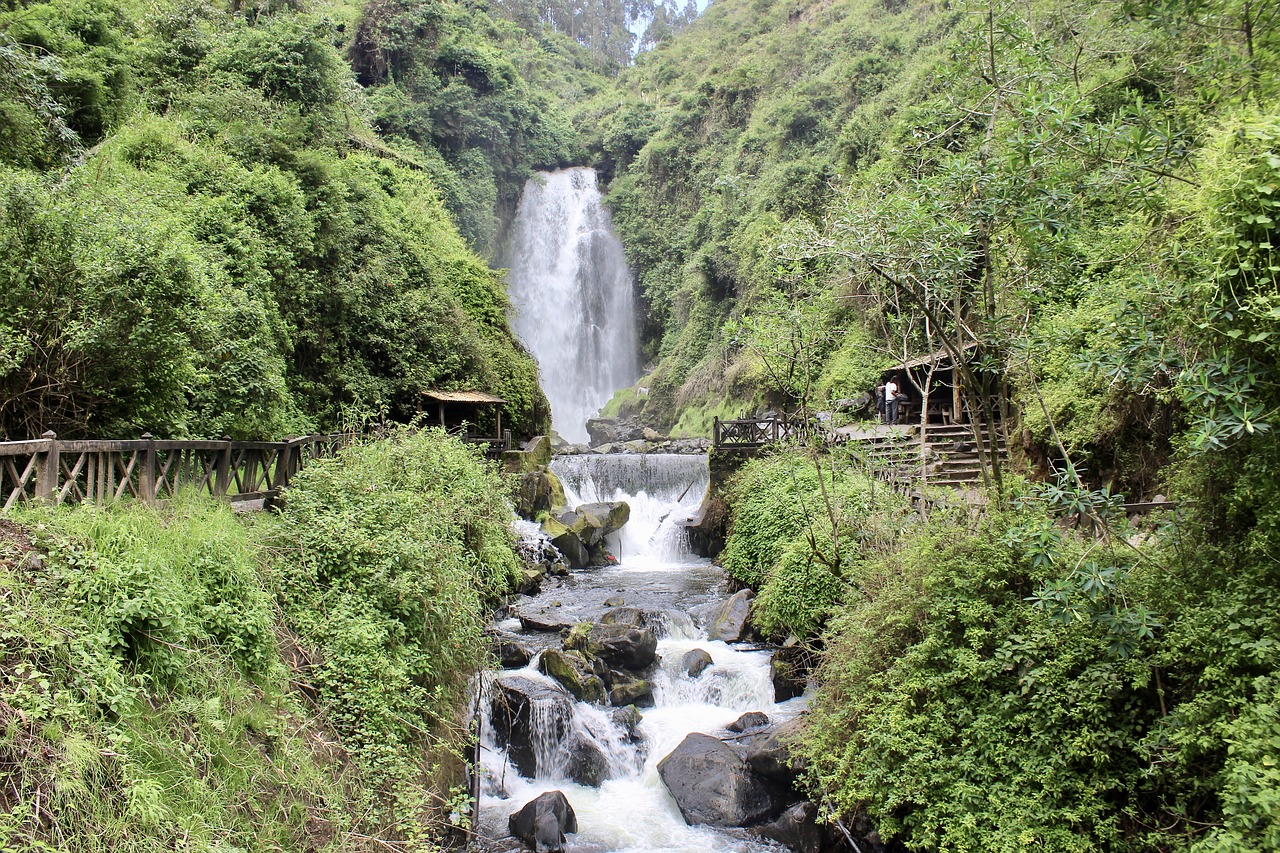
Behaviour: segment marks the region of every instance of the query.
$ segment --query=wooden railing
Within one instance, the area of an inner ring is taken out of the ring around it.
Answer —
[[[318,434],[276,442],[203,441],[159,440],[147,433],[137,440],[61,440],[50,431],[37,440],[0,443],[0,510],[8,510],[19,502],[39,499],[55,505],[70,502],[106,503],[130,497],[150,504],[187,492],[202,493],[237,501],[274,498],[292,477],[311,460],[332,456],[355,440],[355,434]]]
[[[817,439],[826,444],[843,444],[848,438],[815,421],[791,420],[783,418],[759,418],[728,420],[723,421],[716,417],[713,422],[712,444],[716,449],[749,450],[790,439],[801,440]]]
[[[767,444],[777,442],[790,436],[794,429],[784,420],[772,418],[761,418],[730,420],[723,421],[716,417],[713,422],[713,444],[716,448],[741,449],[757,448]]]

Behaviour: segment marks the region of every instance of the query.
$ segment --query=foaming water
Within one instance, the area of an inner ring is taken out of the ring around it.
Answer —
[[[696,509],[707,487],[706,460],[702,456],[587,455],[557,458],[551,466],[564,485],[570,503],[623,500],[632,507],[631,518],[616,543],[620,564],[576,572],[561,584],[519,604],[522,613],[538,612],[568,622],[595,620],[608,609],[605,600],[616,597],[651,614],[650,626],[658,636],[658,663],[649,675],[654,687],[654,707],[641,709],[637,745],[611,709],[576,702],[567,721],[550,712],[545,723],[560,752],[539,762],[538,779],[521,778],[496,744],[487,718],[480,829],[491,838],[505,835],[507,817],[544,791],[562,790],[575,810],[580,832],[569,837],[565,850],[592,853],[770,853],[786,849],[743,832],[687,825],[657,772],[658,763],[693,732],[717,734],[746,711],[760,710],[779,722],[800,713],[804,699],[775,704],[769,670],[770,653],[710,640],[689,611],[728,595],[720,570],[689,553],[682,524]],[[606,758],[605,779],[597,789],[567,780],[569,746],[578,738],[588,739]],[[706,650],[713,663],[694,679],[680,666],[685,653],[694,649]],[[536,671],[537,658],[526,669],[506,674],[552,683]]]
[[[592,168],[573,168],[536,175],[526,183],[519,202],[505,264],[510,269],[508,291],[512,306],[511,326],[539,364],[543,388],[551,405],[554,429],[571,442],[587,442],[586,420],[595,416],[617,389],[631,384],[639,376],[638,365],[634,289],[622,246],[612,230]]]
[[[551,469],[562,482],[569,505],[606,501],[626,501],[631,508],[630,520],[610,543],[621,562],[649,572],[657,563],[678,567],[696,559],[689,552],[685,525],[695,514],[708,486],[709,476],[706,458],[701,455],[660,454],[584,454],[554,458]]]

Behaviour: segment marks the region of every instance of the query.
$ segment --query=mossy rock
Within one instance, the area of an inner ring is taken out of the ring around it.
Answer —
[[[578,651],[562,651],[551,649],[543,652],[539,660],[539,670],[556,680],[578,700],[596,703],[604,703],[606,699],[606,690],[604,680],[599,673],[607,672],[600,660]]]
[[[567,499],[565,493],[563,484],[560,480],[552,471],[548,470],[546,474],[550,489],[550,508],[551,512],[562,512],[567,506]]]

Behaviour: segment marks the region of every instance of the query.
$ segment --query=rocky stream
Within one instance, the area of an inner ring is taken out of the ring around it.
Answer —
[[[749,591],[730,592],[720,568],[690,552],[684,527],[696,512],[708,484],[704,456],[648,454],[557,457],[551,467],[563,484],[569,506],[629,507],[626,523],[607,532],[601,564],[571,570],[534,524],[525,525],[526,551],[551,564],[538,592],[518,597],[492,626],[494,646],[506,669],[486,675],[480,684],[482,715],[480,835],[499,842],[479,846],[486,850],[552,850],[620,852],[823,850],[831,831],[816,826],[814,805],[802,801],[792,785],[797,771],[784,740],[805,705],[802,687],[783,664],[788,653],[750,640]]]

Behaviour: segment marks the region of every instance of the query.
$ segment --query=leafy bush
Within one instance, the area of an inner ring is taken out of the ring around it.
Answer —
[[[323,726],[304,717],[289,698],[289,681],[277,647],[275,608],[257,570],[261,552],[227,505],[179,501],[163,511],[141,506],[47,510],[32,506],[19,515],[24,527],[0,519],[0,766],[8,800],[0,819],[0,839],[25,850],[141,851],[180,845],[304,848],[360,822],[347,807],[343,785],[359,783],[332,761],[335,749],[324,746]]]
[[[811,782],[843,814],[867,810],[883,834],[896,837],[914,849],[1016,849],[1033,844],[1060,851],[1119,847],[1128,835],[1127,819],[1149,795],[1140,739],[1159,717],[1159,706],[1146,695],[1151,685],[1150,664],[1139,655],[1119,659],[1109,652],[1105,631],[1090,622],[1056,623],[1025,601],[1037,577],[1002,542],[999,535],[1010,520],[995,516],[974,533],[942,525],[912,539],[900,554],[865,564],[857,579],[862,594],[851,598],[833,621],[817,699],[803,749],[812,763]]]
[[[487,648],[481,632],[486,620],[485,604],[510,587],[517,571],[507,526],[513,517],[500,476],[457,440],[435,430],[397,433],[386,440],[355,446],[336,459],[317,462],[305,468],[287,490],[287,509],[266,534],[275,552],[274,582],[285,619],[317,661],[310,679],[325,716],[369,779],[368,806],[379,821],[410,837],[435,825],[440,805],[458,780],[469,679],[486,660]]]
[[[732,481],[727,497],[733,509],[731,528],[719,561],[733,578],[760,591],[752,612],[756,625],[769,636],[813,635],[850,594],[857,565],[868,555],[889,547],[907,523],[903,502],[859,470],[850,458],[840,454],[815,460],[802,453],[783,453],[749,461]]]

